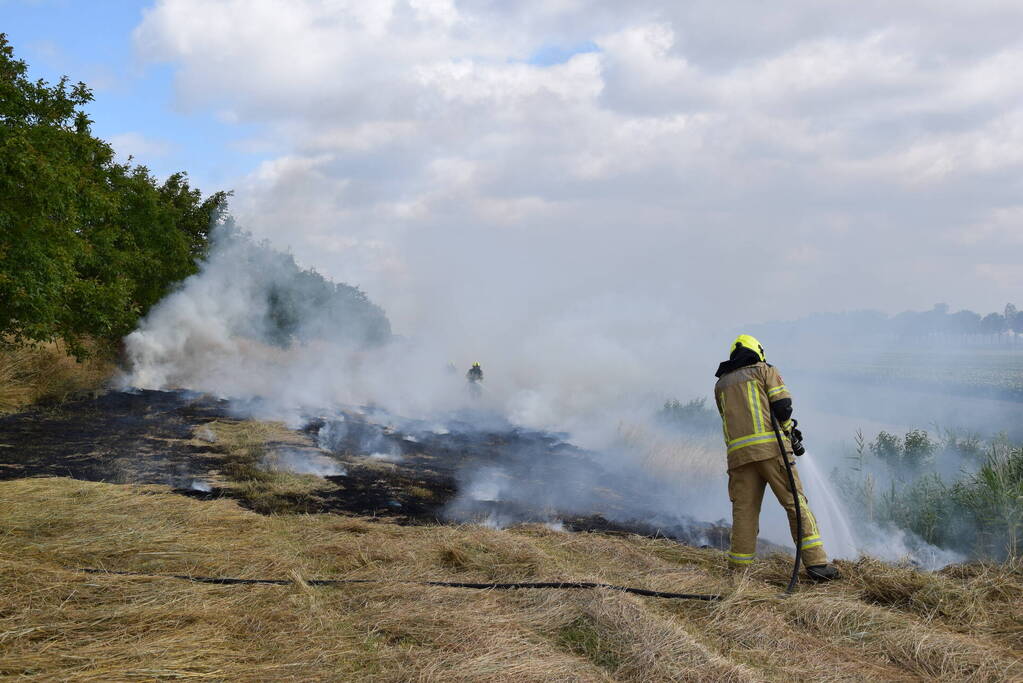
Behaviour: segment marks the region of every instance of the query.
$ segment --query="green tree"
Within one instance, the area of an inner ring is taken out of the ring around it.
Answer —
[[[925,466],[932,463],[933,455],[939,445],[933,441],[925,430],[916,429],[908,432],[904,435],[902,454],[902,464],[905,470],[915,473]]]
[[[211,268],[224,260],[237,270],[236,277],[246,284],[254,307],[249,312],[250,329],[241,332],[282,347],[317,339],[323,339],[359,347],[376,346],[391,340],[391,329],[386,314],[358,288],[344,283],[334,283],[315,271],[299,268],[292,255],[273,249],[266,241],[258,242],[239,228],[228,217],[217,236],[217,248],[212,255]]]
[[[890,469],[896,469],[900,466],[902,458],[902,445],[901,441],[897,435],[882,430],[878,434],[875,439],[870,445],[870,449],[874,456],[887,465]]]
[[[1017,312],[1011,317],[1013,318],[1007,320],[1008,325],[1013,332],[1017,334],[1023,334],[1023,312]]]
[[[142,314],[165,293],[171,284],[195,271],[195,259],[204,252],[211,222],[226,206],[227,193],[217,193],[204,200],[199,191],[189,187],[185,174],[175,174],[160,186],[145,167],[115,163],[111,146],[92,135],[84,107],[94,96],[84,83],[71,84],[65,76],[55,85],[29,80],[26,62],[16,59],[5,34],[0,34],[0,340],[11,343],[62,338],[77,352],[84,336],[114,338],[128,332]]]
[[[973,311],[967,310],[962,310],[950,316],[950,326],[953,331],[963,335],[978,334],[981,328],[981,316]]]
[[[685,432],[713,433],[720,430],[720,419],[716,410],[707,406],[707,401],[705,397],[691,399],[685,403],[675,399],[666,400],[663,406],[656,414],[658,421],[665,426]]]
[[[994,336],[1003,333],[1006,329],[1006,321],[1003,315],[998,313],[990,313],[981,320],[981,328],[984,333]]]

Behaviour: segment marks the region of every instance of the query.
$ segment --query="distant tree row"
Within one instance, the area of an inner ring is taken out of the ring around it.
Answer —
[[[184,173],[178,173],[159,184],[145,166],[117,163],[110,145],[92,135],[84,107],[93,97],[86,84],[70,85],[66,76],[55,85],[28,79],[26,62],[16,59],[5,34],[0,34],[0,339],[5,343],[62,339],[79,352],[83,338],[117,338],[131,330],[139,317],[166,293],[170,286],[196,270],[195,261],[205,253],[211,222],[225,208],[228,194],[220,191],[204,198],[199,190],[191,188]]]
[[[983,315],[966,309],[950,314],[948,304],[936,304],[930,311],[918,312],[907,311],[892,317],[890,324],[896,333],[912,335],[947,334],[972,335],[998,335],[1007,332],[1023,334],[1023,312],[1018,311],[1014,304],[1008,303],[1001,312],[993,312]]]
[[[941,303],[926,311],[907,311],[891,316],[878,311],[856,311],[840,313],[817,313],[795,321],[767,323],[756,327],[757,333],[771,337],[775,342],[810,337],[827,336],[831,338],[859,338],[873,336],[912,340],[926,339],[955,342],[976,339],[981,341],[1014,340],[1016,335],[1023,335],[1023,311],[1019,311],[1014,304],[1008,303],[1001,312],[992,312],[983,315],[970,310],[962,310],[952,313],[947,304]]]
[[[655,415],[657,422],[667,428],[684,433],[697,434],[719,433],[721,429],[720,419],[716,410],[712,407],[714,403],[708,406],[706,397],[700,397],[688,401],[684,403],[674,398],[666,400],[662,407]]]

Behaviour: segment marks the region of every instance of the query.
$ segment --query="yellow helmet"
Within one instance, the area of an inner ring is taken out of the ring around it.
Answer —
[[[475,362],[474,362],[472,367],[480,367],[480,363],[477,361]]]
[[[738,336],[732,344],[729,351],[729,357],[740,347],[745,347],[755,352],[759,356],[760,360],[766,362],[763,346],[760,343],[754,336],[743,334]]]

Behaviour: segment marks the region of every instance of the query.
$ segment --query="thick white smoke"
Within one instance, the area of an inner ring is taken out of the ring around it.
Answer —
[[[394,420],[428,420],[446,432],[454,415],[480,429],[507,429],[514,426],[567,433],[571,443],[596,450],[605,474],[624,481],[644,478],[659,482],[655,505],[648,499],[634,501],[637,517],[659,510],[649,522],[667,526],[685,519],[716,521],[729,516],[721,454],[704,443],[686,444],[682,437],[664,433],[651,418],[667,397],[709,393],[713,368],[695,366],[714,357],[696,349],[697,334],[667,308],[617,297],[544,304],[535,321],[528,321],[529,309],[506,310],[497,303],[469,324],[460,324],[455,302],[439,300],[431,304],[437,317],[411,338],[398,334],[384,343],[367,343],[349,328],[363,324],[358,318],[330,317],[314,308],[302,311],[291,327],[296,333],[290,344],[273,343],[278,332],[271,298],[297,300],[283,290],[296,284],[293,261],[221,227],[200,270],[155,307],[125,342],[130,367],[123,378],[125,386],[160,389],[181,388],[232,399],[236,410],[300,424],[307,415],[329,414],[338,407],[379,406]],[[597,501],[590,492],[606,484],[583,470],[549,475],[566,478],[564,490],[553,480],[540,489],[505,482],[503,497],[535,504],[534,498],[555,495],[565,509],[582,515]],[[475,359],[482,362],[485,375],[481,399],[470,396],[464,372]],[[465,472],[468,493],[489,488],[492,471]],[[366,455],[399,457],[378,444],[365,444]],[[540,450],[522,458],[544,458]]]
[[[665,432],[652,417],[666,397],[694,398],[712,393],[713,371],[732,332],[706,333],[677,313],[678,308],[640,298],[604,295],[543,301],[534,308],[527,301],[538,294],[528,282],[501,284],[492,305],[467,311],[464,302],[438,299],[418,315],[417,335],[371,338],[371,325],[357,309],[329,310],[312,304],[292,259],[221,227],[200,270],[155,307],[125,342],[130,368],[124,377],[124,385],[145,388],[183,388],[233,399],[238,410],[299,424],[310,414],[326,414],[340,406],[379,406],[391,416],[431,421],[445,431],[452,415],[469,413],[479,426],[519,426],[567,433],[571,442],[598,452],[605,475],[625,481],[650,480],[658,483],[635,508],[651,523],[668,526],[690,518],[710,522],[729,519],[724,452],[717,436],[696,438]],[[859,386],[805,372],[831,363],[849,349],[772,345],[763,339],[790,379],[799,416],[811,441],[812,453],[801,461],[804,481],[832,556],[853,557],[864,551],[892,561],[910,557],[926,566],[939,565],[957,557],[919,541],[891,544],[884,541],[893,531],[853,525],[823,473],[841,463],[841,449],[833,444],[851,436],[857,427],[919,426],[919,405],[888,390]],[[517,485],[508,472],[485,469],[464,473],[463,487],[470,500],[498,489],[502,499],[534,504],[551,496],[551,489]],[[601,486],[591,473],[558,472],[565,480],[560,503],[579,514],[600,502],[588,492]],[[761,532],[770,540],[788,546],[788,525],[778,505],[767,496]],[[482,361],[485,375],[483,397],[475,400],[467,390],[464,372],[473,360]],[[289,343],[282,343],[274,301],[290,301]],[[863,418],[862,404],[883,405],[887,420],[882,424]],[[367,455],[400,460],[399,454],[366,445]],[[465,287],[486,291],[480,281],[465,281]]]
[[[620,421],[646,420],[662,401],[679,393],[708,393],[710,372],[694,367],[706,354],[694,352],[695,333],[680,318],[660,307],[620,298],[600,298],[551,307],[530,321],[526,310],[506,310],[504,298],[471,320],[452,312],[456,302],[439,300],[429,304],[437,319],[420,326],[415,337],[396,336],[384,344],[355,344],[351,327],[363,324],[355,316],[327,318],[313,307],[301,314],[296,327],[310,331],[286,348],[274,344],[270,296],[294,285],[290,258],[268,256],[272,252],[229,234],[218,234],[202,269],[161,302],[124,341],[131,366],[124,383],[141,388],[179,387],[237,399],[260,398],[264,409],[283,415],[338,404],[378,404],[406,417],[429,418],[469,405],[464,373],[473,361],[481,360],[485,372],[483,406],[521,425],[541,429],[570,431],[587,446],[603,446],[616,435]],[[466,282],[466,288],[480,287],[479,283]]]

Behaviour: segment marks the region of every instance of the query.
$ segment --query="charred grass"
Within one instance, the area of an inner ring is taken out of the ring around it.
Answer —
[[[238,499],[243,505],[263,514],[277,514],[352,511],[414,522],[437,519],[436,512],[453,493],[449,483],[441,481],[429,482],[409,475],[394,464],[363,457],[348,455],[335,459],[347,472],[346,476],[330,478],[284,471],[275,466],[275,459],[281,451],[304,452],[307,456],[324,457],[308,434],[288,429],[283,423],[221,418],[196,428],[191,443],[200,448],[205,436],[217,452],[217,474],[210,479],[217,485],[216,495],[225,495]]]
[[[55,478],[0,481],[0,675],[35,680],[131,680],[138,679],[447,681],[451,680],[594,681],[627,680],[1023,680],[1020,601],[1023,573],[1017,565],[967,565],[931,575],[869,561],[841,564],[847,580],[827,586],[804,585],[794,597],[778,597],[787,575],[787,558],[772,556],[746,575],[730,576],[720,551],[685,547],[664,539],[564,533],[533,524],[501,531],[475,526],[406,526],[332,514],[260,515],[229,499],[193,500],[156,486],[123,486]],[[404,580],[505,581],[518,579],[598,581],[676,591],[726,593],[719,604],[650,599],[605,591],[477,591],[400,583]],[[164,578],[80,573],[82,567],[151,573],[288,579],[288,585],[206,585]],[[377,579],[386,582],[332,587],[309,586],[309,577]],[[243,435],[217,430],[220,445],[272,440],[273,434]]]

